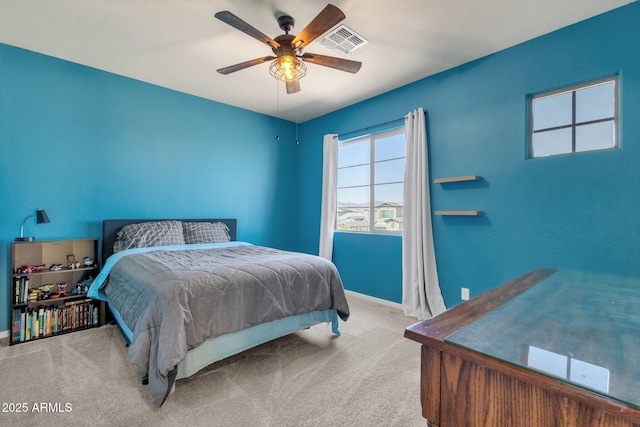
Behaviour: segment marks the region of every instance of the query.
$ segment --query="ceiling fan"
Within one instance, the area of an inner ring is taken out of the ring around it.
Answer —
[[[361,62],[311,53],[303,53],[301,50],[345,18],[344,13],[334,5],[328,4],[297,36],[289,35],[296,21],[290,15],[282,15],[277,17],[278,24],[285,33],[272,39],[229,11],[216,12],[215,17],[222,21],[267,45],[271,48],[275,56],[266,56],[219,69],[216,71],[222,74],[229,74],[256,65],[271,61],[270,72],[275,78],[286,83],[287,93],[295,93],[300,91],[299,79],[306,74],[305,62],[328,67],[352,73],[357,73],[361,67]]]

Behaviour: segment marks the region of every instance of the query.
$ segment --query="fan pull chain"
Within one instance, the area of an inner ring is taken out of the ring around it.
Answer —
[[[299,145],[298,131],[299,121],[299,93],[300,92],[296,93],[296,115],[297,113],[296,122],[296,139],[295,141],[296,145]]]
[[[279,92],[278,87],[279,83],[277,80],[275,85],[276,89],[276,110],[277,128],[276,140],[279,141],[280,137],[279,136],[280,127],[279,108]]]

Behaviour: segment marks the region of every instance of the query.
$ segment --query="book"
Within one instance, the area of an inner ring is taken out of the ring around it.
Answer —
[[[25,324],[26,315],[25,311],[21,311],[20,322],[20,342],[26,341],[25,340],[25,332],[26,322]]]
[[[21,278],[19,277],[14,277],[14,303],[18,305],[21,301],[21,292],[20,294],[21,288]]]
[[[31,323],[31,314],[29,309],[28,308],[25,312],[25,341],[27,341],[30,339]]]
[[[28,301],[29,287],[29,277],[24,276],[22,277],[21,278],[21,303],[27,303]]]
[[[43,337],[45,334],[45,312],[44,307],[40,306],[38,310],[38,333],[39,331],[38,337]]]
[[[12,317],[11,336],[11,340],[15,342],[19,340],[20,328],[20,311],[18,310],[12,310]]]

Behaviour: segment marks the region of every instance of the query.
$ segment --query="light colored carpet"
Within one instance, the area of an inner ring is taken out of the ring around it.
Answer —
[[[426,426],[419,404],[419,345],[403,337],[404,329],[416,321],[392,307],[350,296],[351,318],[340,323],[341,337],[334,337],[328,325],[323,324],[271,342],[211,365],[190,378],[178,381],[174,392],[160,409],[154,408],[148,388],[141,384],[140,376],[128,361],[124,341],[116,327],[111,325],[99,328],[9,347],[6,342],[0,345],[0,405],[0,425],[59,426],[291,426]],[[4,412],[26,402],[27,413]]]

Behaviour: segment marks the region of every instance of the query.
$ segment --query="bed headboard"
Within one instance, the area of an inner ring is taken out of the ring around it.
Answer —
[[[118,231],[124,226],[130,224],[146,222],[163,221],[168,219],[109,219],[103,221],[102,246],[102,258],[103,264],[109,256],[113,255],[113,245],[116,239]],[[229,233],[231,241],[235,241],[237,237],[237,219],[177,219],[181,221],[196,222],[223,222],[229,229]]]

